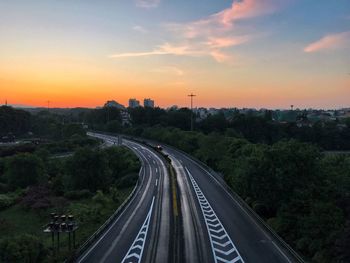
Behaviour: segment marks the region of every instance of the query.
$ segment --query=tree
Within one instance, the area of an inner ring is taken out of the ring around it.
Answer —
[[[62,129],[63,138],[69,138],[74,135],[86,136],[86,132],[83,128],[82,125],[78,124],[67,124],[63,126]]]
[[[226,129],[228,125],[228,123],[226,119],[224,114],[221,111],[220,113],[212,115],[210,115],[199,123],[198,126],[199,129],[206,133],[214,132],[224,132]]]
[[[18,110],[8,106],[1,106],[0,109],[0,136],[3,135],[7,135],[8,133],[12,133],[16,135],[21,135],[29,131],[30,127],[30,114],[27,112],[22,110]]]
[[[65,182],[66,186],[69,190],[73,190],[88,189],[92,192],[96,192],[98,190],[106,190],[111,182],[110,171],[108,167],[108,163],[104,153],[99,150],[94,150],[87,148],[80,149],[68,160],[66,170],[67,168],[67,174],[65,178]]]
[[[18,187],[23,188],[28,186],[33,185],[43,180],[44,176],[44,165],[41,159],[34,154],[24,153],[25,154],[20,154],[10,157],[6,160],[5,169],[5,177],[7,178],[8,184],[14,188]]]
[[[108,122],[107,125],[107,131],[109,132],[116,133],[121,131],[122,127],[121,123],[119,121],[115,120]]]
[[[113,181],[114,184],[124,176],[130,173],[137,172],[139,168],[140,164],[139,161],[135,155],[129,150],[124,147],[110,147],[104,150],[104,152],[106,157],[107,157],[109,169],[110,169]]]
[[[38,237],[31,235],[25,234],[15,237],[7,238],[0,240],[0,262],[10,262],[17,263],[21,262],[28,263],[41,262],[43,259],[44,252],[44,247]]]

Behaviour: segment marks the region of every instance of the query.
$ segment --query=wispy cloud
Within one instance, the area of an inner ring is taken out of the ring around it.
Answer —
[[[160,5],[160,0],[136,0],[135,3],[136,1],[136,6],[143,8],[149,9],[152,8],[158,7],[159,3]]]
[[[153,51],[141,52],[136,52],[120,53],[111,55],[110,58],[116,58],[137,57],[156,56],[161,55],[181,55],[198,56],[202,56],[203,54],[201,51],[193,49],[189,46],[185,45],[174,45],[170,43],[166,43],[164,44],[159,46],[155,49]]]
[[[316,41],[308,45],[304,48],[304,52],[310,53],[315,52],[326,50],[342,48],[349,46],[350,46],[350,31],[346,31],[346,32],[337,33],[335,34],[331,34],[327,35]]]
[[[182,76],[184,75],[184,71],[179,68],[175,66],[167,66],[159,68],[157,68],[150,71],[152,72],[157,73],[174,74],[172,75]]]
[[[170,53],[168,53],[163,51],[157,50],[153,50],[155,51],[143,52],[124,53],[114,54],[109,57],[112,58],[118,58],[135,57],[142,57],[158,55],[165,55]]]
[[[143,34],[149,33],[148,32],[148,30],[141,26],[137,25],[136,25],[132,27],[132,29]]]
[[[114,58],[127,57],[135,57],[161,55],[176,55],[181,56],[210,57],[220,63],[227,63],[232,64],[234,61],[234,57],[231,53],[234,46],[241,45],[255,38],[255,35],[251,33],[242,34],[238,34],[235,24],[236,21],[251,19],[261,16],[271,14],[280,8],[278,4],[280,0],[241,0],[243,1],[234,0],[230,7],[202,19],[186,23],[169,23],[164,26],[169,35],[172,40],[156,47],[153,51],[147,52],[127,53],[115,54],[110,57]]]

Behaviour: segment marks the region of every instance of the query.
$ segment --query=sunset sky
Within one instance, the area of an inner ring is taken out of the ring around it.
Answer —
[[[96,107],[111,99],[126,105],[129,98],[153,98],[158,106],[165,107],[173,105],[185,106],[189,105],[188,93],[196,93],[195,106],[222,107],[288,108],[292,104],[300,108],[338,108],[350,106],[350,0],[344,0],[181,0],[0,0],[0,105],[7,99],[10,104],[44,106],[49,99],[52,107]]]

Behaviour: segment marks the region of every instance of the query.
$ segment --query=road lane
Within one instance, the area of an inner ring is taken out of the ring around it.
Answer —
[[[177,182],[179,190],[179,194],[181,206],[181,215],[183,239],[182,251],[185,262],[198,262],[207,263],[212,262],[210,255],[210,252],[207,248],[209,244],[207,241],[208,239],[206,232],[205,226],[201,220],[200,216],[200,212],[197,207],[195,198],[192,193],[190,189],[189,181],[187,179],[185,170],[179,160],[170,155],[169,155],[172,165],[176,171],[177,177]]]
[[[235,257],[245,262],[264,262],[268,263],[281,262],[298,262],[292,256],[287,253],[284,248],[279,246],[274,240],[246,211],[227,191],[223,186],[220,180],[210,173],[206,167],[200,164],[186,154],[173,148],[162,145],[165,153],[173,160],[177,160],[179,175],[183,177],[182,180],[190,180],[190,176],[195,180],[196,184],[205,196],[212,209],[230,238],[233,245],[239,253],[240,257]],[[215,248],[210,243],[210,237],[206,235],[207,240],[202,241],[206,243],[207,249],[211,251],[211,262],[226,262],[224,261],[216,261],[215,254]],[[205,224],[205,217],[202,212],[200,217],[201,225]],[[192,195],[196,195],[196,189],[191,188]],[[199,211],[201,210],[198,200],[196,206]],[[182,171],[187,170],[185,174]]]
[[[171,147],[163,146],[163,152],[168,155],[176,172],[181,220],[182,248],[184,262],[201,262],[205,263],[234,262],[297,262],[286,249],[277,242],[257,221],[224,187],[223,180],[205,166],[186,154]],[[139,155],[143,163],[143,176],[141,189],[130,208],[134,213],[126,211],[125,216],[130,218],[124,220],[129,221],[126,227],[127,231],[122,235],[115,234],[113,240],[105,241],[113,252],[108,254],[107,258],[103,261],[86,261],[90,262],[117,262],[127,256],[128,252],[143,251],[144,255],[136,256],[132,262],[169,262],[171,258],[169,246],[172,225],[171,214],[171,201],[169,175],[162,157],[150,148],[142,144],[129,140],[124,140],[125,144]],[[140,244],[135,242],[142,231],[145,235]],[[111,144],[117,138],[108,136]],[[136,203],[143,203],[138,207]],[[146,224],[148,229],[146,234]],[[110,245],[111,241],[114,245]]]
[[[136,153],[142,162],[142,169],[139,176],[140,186],[132,200],[121,214],[91,247],[87,249],[77,262],[102,262],[106,263],[115,262],[122,262],[123,259],[132,259],[132,262],[167,262],[169,251],[169,235],[170,229],[168,215],[163,215],[161,211],[167,212],[170,206],[169,193],[169,185],[167,181],[167,170],[164,161],[156,152],[137,143],[125,140],[123,144],[128,147]],[[100,134],[96,134],[90,133],[89,135],[101,138],[111,145],[113,145],[117,142],[117,138]],[[144,238],[142,245],[135,241],[142,231],[146,221],[147,223],[147,234]],[[127,258],[128,253],[139,255],[132,258]],[[163,242],[153,242],[160,239]]]

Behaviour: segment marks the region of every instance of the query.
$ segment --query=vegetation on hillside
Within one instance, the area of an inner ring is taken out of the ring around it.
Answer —
[[[7,116],[0,115],[0,119],[7,120],[6,126],[0,126],[3,133],[11,132],[25,141],[21,143],[2,146],[0,148],[0,262],[52,262],[56,260],[62,261],[73,252],[68,250],[67,235],[61,235],[61,247],[59,255],[54,255],[51,245],[51,236],[43,233],[43,226],[50,221],[50,213],[55,212],[61,214],[73,214],[78,222],[79,226],[76,243],[78,247],[109,218],[131,192],[138,178],[140,163],[136,156],[125,147],[100,148],[100,142],[87,136],[81,124],[68,121],[62,122],[62,117],[47,112],[43,112],[35,116],[7,107],[2,107]],[[25,117],[20,119],[17,115]],[[16,119],[14,123],[9,120]]]
[[[51,196],[62,197],[72,203],[82,200],[88,202],[98,199],[103,200],[101,194],[113,199],[119,196],[108,186],[113,185],[117,190],[133,185],[136,179],[130,175],[139,165],[135,162],[123,162],[132,159],[131,153],[121,148],[115,149],[95,150],[96,141],[86,138],[80,123],[84,123],[93,129],[112,132],[120,132],[152,139],[172,145],[195,156],[223,175],[227,183],[295,249],[308,260],[315,262],[350,262],[348,245],[350,241],[350,155],[324,154],[325,150],[350,150],[350,120],[345,120],[339,127],[340,121],[319,121],[310,126],[298,126],[296,122],[280,123],[272,120],[272,112],[266,111],[264,116],[245,114],[234,111],[230,117],[222,113],[208,116],[195,124],[196,132],[189,132],[191,112],[187,109],[174,109],[167,111],[157,108],[142,108],[128,109],[131,119],[131,125],[122,126],[120,110],[109,108],[91,110],[77,110],[77,114],[60,115],[44,112],[34,115],[30,115],[7,108],[1,110],[7,113],[0,118],[7,120],[6,128],[0,127],[3,134],[10,131],[19,135],[30,131],[35,135],[48,141],[32,146],[18,146],[9,149],[3,148],[0,152],[0,161],[0,208],[15,209],[19,206],[52,207],[52,200],[30,203],[24,197],[36,190],[29,185],[45,182]],[[10,165],[20,163],[28,167],[36,166],[34,175],[23,180],[21,169],[11,171]],[[47,153],[76,152],[73,156],[63,160],[47,160]],[[13,118],[22,123],[11,122],[7,116],[11,112],[19,115]],[[16,184],[29,188],[13,191]],[[303,112],[292,112],[299,118],[304,118]],[[2,224],[4,230],[9,222],[0,222],[0,234]],[[15,153],[25,153],[15,157],[9,157]],[[77,149],[89,145],[88,149]],[[95,176],[99,178],[98,183],[94,181]],[[91,199],[94,194],[100,198]],[[78,202],[75,207],[82,207]]]

